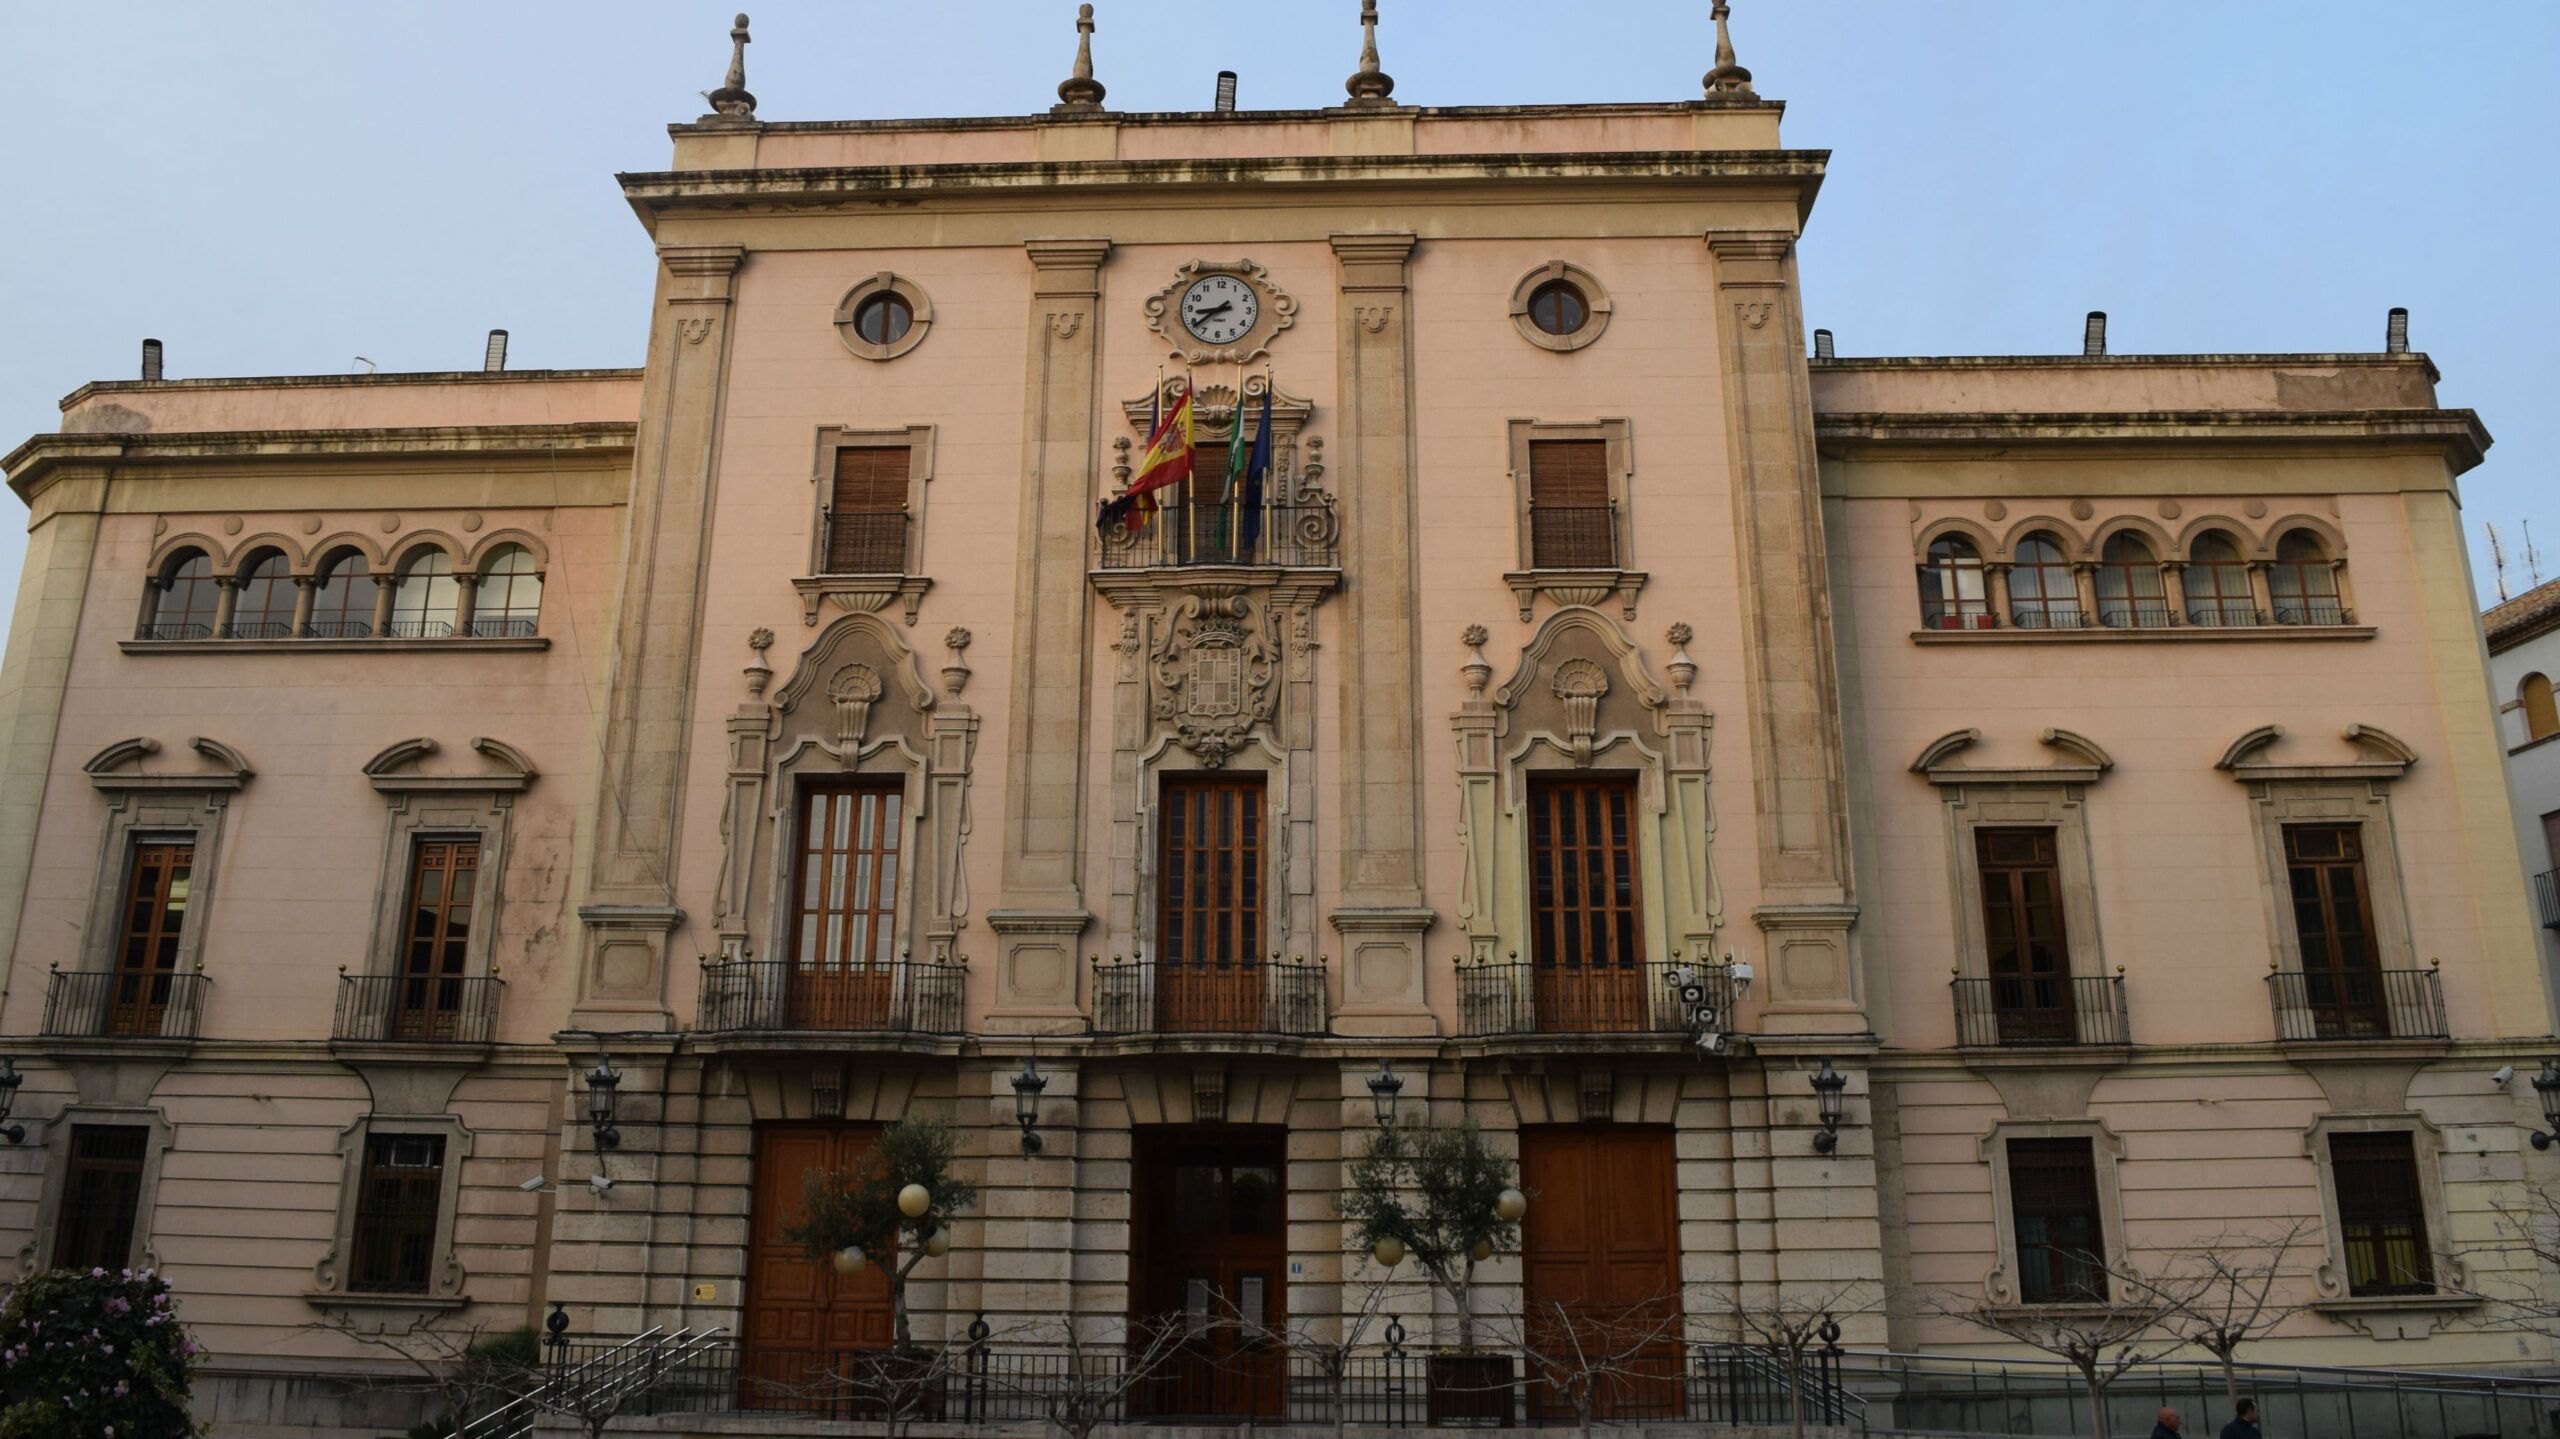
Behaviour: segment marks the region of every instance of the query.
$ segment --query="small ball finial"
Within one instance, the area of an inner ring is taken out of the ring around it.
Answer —
[[[1092,37],[1096,30],[1094,4],[1086,3],[1079,6],[1077,29],[1079,37],[1077,53],[1070,77],[1058,86],[1060,103],[1052,107],[1052,113],[1089,113],[1101,111],[1107,88],[1094,78]]]
[[[748,14],[741,12],[736,15],[731,32],[733,47],[732,58],[722,86],[706,95],[713,113],[704,117],[704,121],[754,121],[756,97],[745,88],[744,49],[751,39]]]
[[[1751,83],[1751,72],[1738,64],[1729,29],[1730,0],[1715,0],[1711,13],[1717,36],[1715,66],[1702,78],[1706,97],[1710,103],[1753,103],[1758,99]]]
[[[1364,39],[1359,70],[1345,82],[1349,97],[1346,109],[1394,108],[1396,103],[1391,97],[1394,86],[1394,79],[1382,70],[1376,35],[1379,17],[1377,0],[1362,0],[1362,21]]]

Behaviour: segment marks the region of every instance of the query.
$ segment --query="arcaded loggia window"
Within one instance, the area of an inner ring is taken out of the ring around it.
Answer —
[[[2147,541],[2137,534],[2122,531],[2105,541],[2096,578],[2100,623],[2111,628],[2162,628],[2172,623],[2163,577],[2157,558]]]
[[[2021,1302],[2029,1304],[2107,1303],[2107,1260],[2092,1143],[2088,1138],[2012,1138],[2006,1141]]]
[[[1611,568],[1618,564],[1608,466],[1607,440],[1533,440],[1530,444],[1530,494],[1533,567],[1541,569]]]
[[[2387,1037],[2391,1033],[2390,1012],[2374,944],[2360,825],[2294,824],[2284,826],[2285,854],[2295,926],[2300,945],[2304,998],[2318,1038]]]
[[[400,638],[441,638],[453,635],[461,593],[449,553],[431,546],[415,551],[398,569],[388,635]]]
[[[891,1015],[899,950],[896,904],[902,845],[903,791],[893,782],[817,789],[803,795],[795,873],[795,938],[792,970],[785,997],[788,1028],[856,1030],[884,1028]]]
[[[144,627],[143,638],[162,640],[204,639],[213,637],[219,609],[220,589],[213,576],[210,558],[198,550],[185,550],[172,557],[162,571],[150,618]]]
[[[2236,541],[2221,531],[2208,531],[2193,542],[2183,580],[2188,622],[2196,626],[2217,627],[2250,626],[2260,621],[2246,566]]]
[[[476,839],[420,839],[414,848],[409,888],[409,928],[404,940],[390,1033],[394,1040],[429,1041],[459,1038],[467,1025],[468,952],[481,846]]]
[[[2077,629],[2084,624],[2075,577],[2058,540],[2048,533],[2038,532],[2020,540],[2015,549],[2009,578],[2013,623],[2021,629]]]
[[[476,637],[524,638],[536,635],[544,581],[530,552],[523,545],[507,544],[495,551],[483,568],[469,631]]]
[[[237,576],[233,616],[228,636],[240,639],[290,639],[297,597],[286,556],[271,549],[254,558]]]
[[[2042,828],[1996,829],[1975,829],[1988,973],[1998,1041],[2005,1044],[2069,1043],[2078,1038],[2068,948],[2061,905],[2055,831]]]
[[[1534,779],[1529,792],[1529,849],[1534,1003],[1542,1031],[1627,1032],[1649,1027],[1639,866],[1634,827],[1638,795],[1633,775]]]
[[[2335,568],[2320,538],[2310,531],[2298,529],[2286,532],[2278,541],[2275,561],[2268,574],[2275,623],[2297,625],[2336,625],[2348,623],[2340,596]]]
[[[1168,1031],[1252,1031],[1266,1028],[1263,965],[1266,782],[1258,775],[1167,777],[1161,789],[1157,927],[1159,1025]]]
[[[150,1132],[144,1125],[74,1125],[60,1200],[52,1266],[82,1271],[100,1267],[113,1273],[130,1267]]]
[[[1919,570],[1919,585],[1924,627],[1935,629],[1971,629],[1992,627],[1983,559],[1971,541],[1952,534],[1933,541]]]
[[[2327,1137],[2350,1294],[2355,1297],[2424,1294],[2434,1292],[2423,1197],[2412,1138],[2407,1132],[2332,1133]]]
[[[371,1135],[366,1140],[355,1219],[349,1289],[360,1292],[407,1294],[426,1293],[431,1285],[443,1184],[445,1138],[435,1135]]]
[[[849,446],[836,450],[836,468],[826,516],[826,572],[832,574],[899,574],[905,570],[912,449],[905,445]]]
[[[321,639],[350,639],[371,637],[377,586],[371,578],[367,559],[361,551],[343,550],[324,558],[315,587],[308,636]]]
[[[118,948],[107,997],[106,1032],[111,1035],[153,1037],[161,1035],[179,983],[177,965],[191,891],[194,848],[191,842],[145,842],[135,845],[123,897]]]

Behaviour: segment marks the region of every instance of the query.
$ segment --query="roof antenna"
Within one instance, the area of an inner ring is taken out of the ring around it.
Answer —
[[[1751,102],[1759,99],[1751,84],[1751,72],[1737,63],[1737,57],[1729,32],[1730,0],[1715,0],[1712,9],[1717,38],[1714,67],[1702,78],[1706,99],[1717,102]]]
[[[2530,519],[2519,521],[2524,540],[2524,557],[2532,585],[2537,588],[2542,584],[2538,564],[2539,557],[2530,535]]]
[[[1085,113],[1101,111],[1107,88],[1095,78],[1091,39],[1095,31],[1095,6],[1087,3],[1080,5],[1077,24],[1079,37],[1077,54],[1070,78],[1059,85],[1060,103],[1052,107],[1052,113]]]
[[[378,365],[373,360],[360,355],[353,357],[350,373],[357,373],[352,366],[359,365],[363,367],[361,373],[370,375],[378,372]]]
[[[723,85],[706,96],[714,113],[702,118],[710,122],[751,122],[755,120],[756,97],[745,88],[744,48],[751,40],[748,15],[742,12],[736,15],[732,30],[733,54]]]
[[[2494,523],[2483,521],[2492,560],[2498,599],[2502,604],[2510,598],[2506,579],[2506,561],[2500,537]]]

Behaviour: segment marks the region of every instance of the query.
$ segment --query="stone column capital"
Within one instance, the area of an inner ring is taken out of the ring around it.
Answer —
[[[1796,241],[1795,234],[1787,231],[1715,231],[1706,233],[1704,240],[1717,260],[1729,266],[1747,267],[1754,265],[1782,266],[1791,254]],[[1746,271],[1727,275],[1727,280],[1768,281],[1785,281],[1784,273],[1754,274]]]
[[[742,245],[703,245],[699,246],[664,246],[659,251],[661,261],[671,275],[688,279],[727,281],[741,267],[747,252]]]
[[[1048,285],[1053,278],[1080,280],[1089,288],[1098,280],[1098,272],[1113,247],[1110,239],[1095,237],[1041,237],[1024,240],[1025,252],[1042,277],[1042,293],[1058,293]]]
[[[1400,291],[1407,286],[1406,267],[1419,239],[1413,232],[1373,232],[1369,233],[1336,233],[1327,237],[1342,267],[1344,291],[1391,289]]]

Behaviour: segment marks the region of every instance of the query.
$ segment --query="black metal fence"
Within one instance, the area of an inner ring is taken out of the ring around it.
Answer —
[[[1455,968],[1460,1035],[1471,1037],[1517,1034],[1683,1034],[1730,1033],[1736,994],[1729,966],[1668,961],[1558,965],[1516,960],[1469,964],[1461,959]]]
[[[1093,961],[1093,1031],[1102,1034],[1181,1033],[1260,1033],[1320,1037],[1328,1028],[1328,990],[1324,963],[1275,955],[1265,960],[1212,964],[1165,963],[1150,959]]]
[[[1174,490],[1159,492],[1169,502],[1135,534],[1116,528],[1102,535],[1100,567],[1107,570],[1205,566],[1271,566],[1297,568],[1337,567],[1338,515],[1330,499],[1321,497],[1283,504],[1276,493],[1259,507],[1197,499],[1185,504]]]
[[[803,967],[789,961],[731,960],[704,964],[696,1029],[704,1032],[781,1031],[879,1032],[951,1035],[963,1032],[966,968],[956,963],[909,961],[838,968]]]
[[[2276,971],[2267,976],[2280,1040],[2293,1041],[2404,1039],[2441,1039],[2449,1037],[2439,970],[2319,969]]]
[[[157,1039],[191,1039],[196,1037],[207,980],[201,973],[136,969],[98,972],[51,972],[41,1030],[46,1036]]]
[[[1952,980],[1960,1046],[1974,1046],[2124,1045],[2131,1042],[2122,976],[2003,975]]]
[[[2560,928],[2560,872],[2545,871],[2532,876],[2539,921],[2544,928]]]
[[[342,975],[332,1037],[350,1041],[417,1043],[486,1044],[494,1042],[503,981],[486,976]]]

